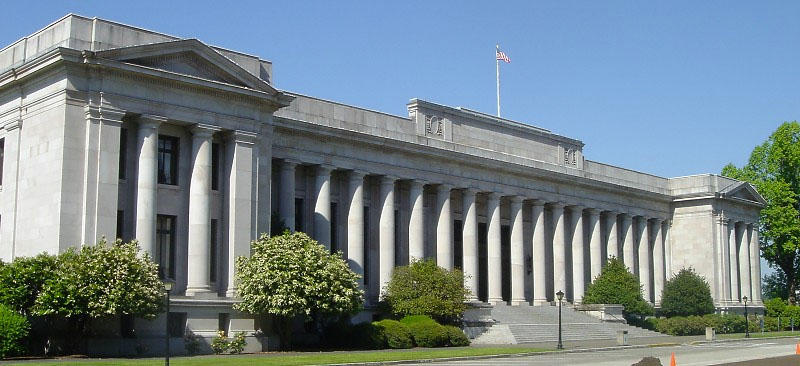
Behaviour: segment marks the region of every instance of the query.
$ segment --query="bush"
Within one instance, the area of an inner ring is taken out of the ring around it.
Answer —
[[[610,258],[601,272],[587,288],[583,300],[583,304],[618,304],[623,305],[626,318],[633,314],[642,315],[653,315],[653,307],[643,299],[641,288],[638,278],[628,271],[621,260],[614,258]]]
[[[4,305],[0,304],[0,359],[17,355],[21,355],[25,352],[25,348],[22,342],[28,335],[30,329],[30,325],[26,318]]]
[[[777,317],[782,315],[788,304],[783,299],[779,298],[771,298],[763,302],[765,307],[765,315],[772,317]]]
[[[372,323],[359,323],[352,327],[351,340],[353,347],[360,349],[380,349],[384,347],[385,341],[385,336],[383,328],[376,326]]]
[[[715,310],[708,283],[691,268],[683,268],[665,283],[662,295],[661,308],[661,314],[667,317],[713,314]]]
[[[402,323],[395,320],[387,319],[372,323],[377,327],[381,327],[385,338],[385,347],[396,349],[413,348],[413,343],[412,334],[408,327]]]
[[[400,320],[404,324],[410,329],[414,341],[417,346],[424,347],[441,347],[449,344],[449,335],[445,327],[441,325],[434,320],[427,316],[421,315],[414,316],[407,316]]]
[[[210,346],[215,354],[222,354],[227,352],[229,348],[229,343],[226,335],[224,331],[218,331],[216,336],[212,340]]]
[[[239,354],[243,352],[246,345],[246,340],[244,332],[237,332],[232,340],[230,340],[228,344],[229,352],[232,354]]]
[[[708,314],[704,316],[697,316],[662,318],[655,320],[655,329],[659,332],[677,336],[692,335],[700,335],[705,334],[705,327],[713,327],[717,334],[745,333],[745,320],[744,316],[731,314],[720,315],[716,314]],[[749,318],[749,328],[750,332],[756,332],[760,331],[759,321],[754,315]],[[777,327],[777,320],[765,320],[765,328],[772,326]]]
[[[58,259],[55,255],[41,254],[34,257],[17,257],[10,263],[0,266],[0,303],[6,305],[11,309],[22,314],[29,315],[34,305],[39,294],[48,280],[52,280],[55,276],[58,263]]]
[[[427,315],[441,323],[448,324],[458,324],[466,308],[465,303],[469,294],[463,285],[464,277],[460,270],[449,271],[437,266],[434,260],[413,261],[409,266],[396,267],[391,279],[384,291],[384,299],[391,313],[399,317],[411,315]]]
[[[426,315],[409,315],[411,316],[406,316],[401,319],[400,322],[408,326],[416,324],[439,324],[430,317]]]
[[[464,332],[460,328],[453,326],[444,326],[444,327],[449,339],[449,346],[460,347],[465,346],[469,346],[470,342],[468,338]]]

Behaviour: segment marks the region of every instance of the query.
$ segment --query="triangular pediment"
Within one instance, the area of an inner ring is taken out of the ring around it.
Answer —
[[[207,45],[195,39],[181,40],[112,49],[97,52],[97,57],[169,72],[200,79],[207,80],[264,91],[274,95],[277,91],[265,81],[251,74],[234,62]]]
[[[766,204],[766,202],[763,198],[750,183],[745,182],[741,182],[726,188],[723,192],[725,197],[738,199]]]

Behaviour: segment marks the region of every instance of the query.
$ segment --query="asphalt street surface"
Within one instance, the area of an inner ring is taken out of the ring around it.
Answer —
[[[733,365],[737,366],[754,365],[776,366],[791,365],[800,365],[800,358],[795,356],[795,347],[798,341],[795,337],[785,339],[777,339],[719,342],[703,344],[660,347],[634,348],[602,351],[567,353],[472,360],[441,362],[433,362],[437,365],[470,366],[505,365],[513,366],[524,365],[585,365],[608,366],[631,365],[648,356],[658,358],[663,366],[669,366],[671,354],[675,353],[676,365],[680,366],[699,365]]]

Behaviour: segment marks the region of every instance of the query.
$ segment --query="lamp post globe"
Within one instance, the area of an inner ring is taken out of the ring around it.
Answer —
[[[564,295],[563,291],[559,290],[556,294],[558,301],[559,305],[558,318],[558,340],[557,349],[563,349],[562,336],[561,312],[562,302]]]

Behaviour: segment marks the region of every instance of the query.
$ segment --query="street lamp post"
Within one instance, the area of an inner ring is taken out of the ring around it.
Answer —
[[[169,328],[170,299],[170,293],[173,288],[174,282],[167,280],[163,282],[164,287],[164,291],[166,295],[166,305],[165,328],[165,366],[170,366],[170,351]]]
[[[747,303],[748,299],[747,296],[743,296],[742,299],[744,303],[744,311],[745,319],[746,331],[745,338],[749,338],[750,336],[749,331],[748,314],[747,307]]]
[[[563,291],[558,291],[556,294],[559,303],[558,320],[558,340],[557,349],[561,350],[562,348],[563,350],[562,337],[562,325],[561,314],[562,300],[564,295]]]

